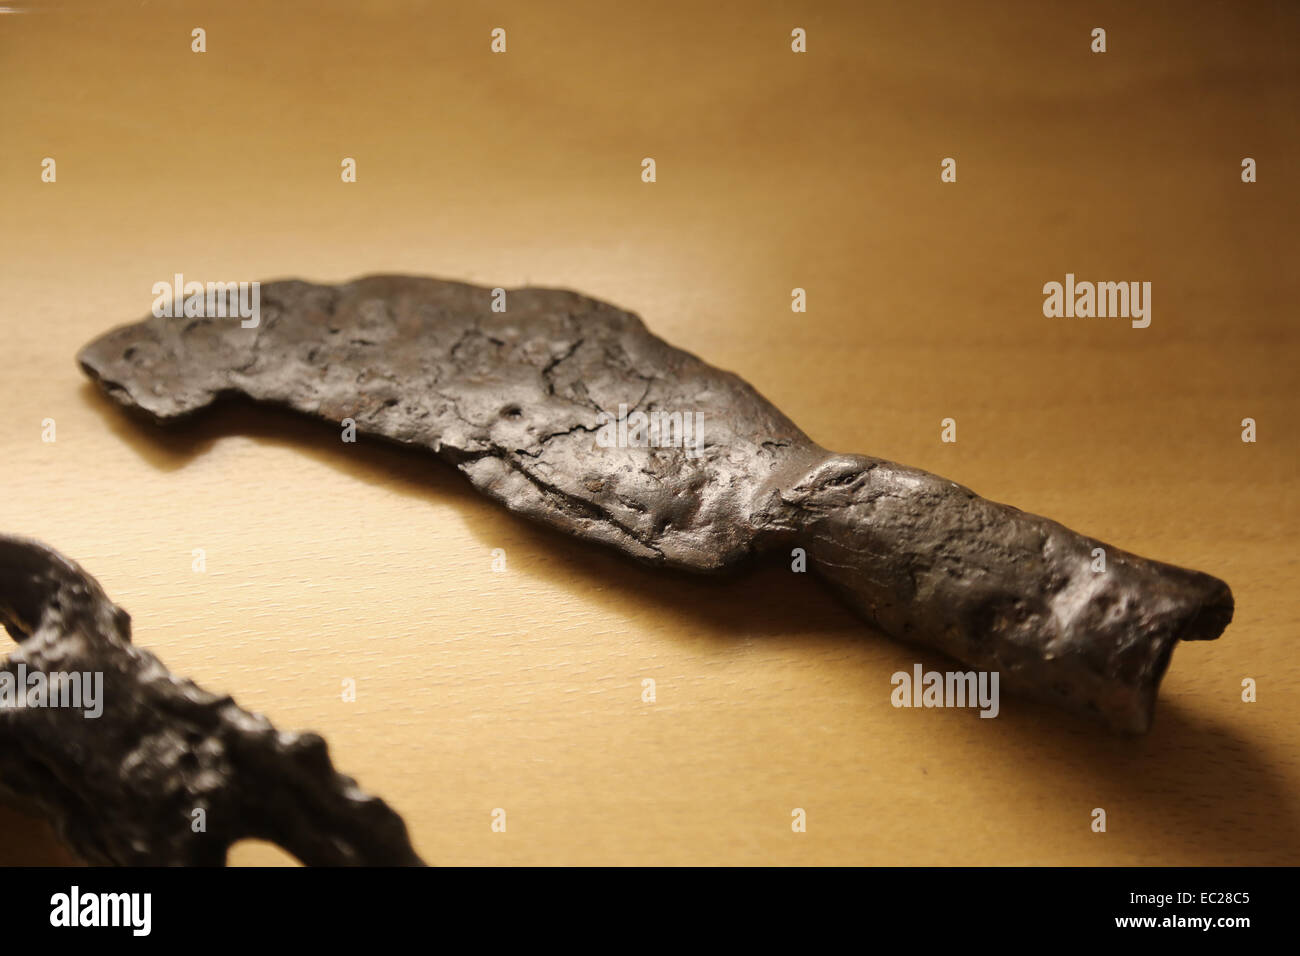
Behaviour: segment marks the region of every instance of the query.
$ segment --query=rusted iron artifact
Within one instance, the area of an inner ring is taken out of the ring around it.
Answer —
[[[286,281],[260,285],[260,312],[253,321],[197,315],[213,303],[194,297],[182,318],[153,317],[108,333],[83,348],[79,364],[114,399],[163,423],[181,420],[226,395],[242,395],[338,423],[351,419],[357,433],[430,449],[459,468],[480,491],[516,512],[650,563],[706,573],[732,567],[758,551],[804,548],[811,566],[878,628],[894,637],[922,642],[980,670],[999,671],[1002,685],[1100,719],[1118,731],[1143,732],[1150,726],[1158,685],[1178,640],[1215,639],[1231,620],[1233,601],[1226,583],[1205,574],[1148,560],[1072,532],[1056,522],[987,500],[948,479],[876,458],[832,453],[817,445],[745,382],[655,338],[635,315],[572,292],[543,289],[494,290],[429,278],[374,276],[335,286]]]
[[[334,771],[325,741],[316,734],[278,732],[267,720],[170,673],[155,656],[131,644],[130,618],[81,567],[36,541],[0,535],[0,621],[19,644],[0,666],[0,797],[52,820],[61,838],[87,863],[122,865],[223,865],[230,845],[244,837],[273,841],[308,865],[420,865],[401,818],[380,799],[363,793],[352,779]]]

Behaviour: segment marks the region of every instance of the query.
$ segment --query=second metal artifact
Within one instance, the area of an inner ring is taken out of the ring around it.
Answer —
[[[154,655],[132,644],[130,618],[80,566],[38,542],[0,534],[0,635],[7,629],[19,646],[0,660],[0,796],[51,819],[61,837],[88,863],[139,866],[223,865],[230,845],[249,837],[276,842],[308,865],[420,865],[401,817],[381,799],[362,792],[354,780],[335,771],[325,741],[316,734],[280,732],[264,718],[171,673]]]

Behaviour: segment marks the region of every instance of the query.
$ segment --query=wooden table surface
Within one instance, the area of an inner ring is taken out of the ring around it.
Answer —
[[[438,864],[1183,864],[1300,862],[1300,649],[1296,610],[1300,115],[1299,6],[1279,3],[898,4],[316,3],[237,3],[20,3],[28,12],[0,14],[0,343],[0,529],[42,539],[82,563],[135,618],[135,639],[181,673],[290,729],[320,730],[338,766],[403,813],[420,854]],[[1224,577],[1236,593],[1237,616],[1221,640],[1176,651],[1150,735],[1130,740],[1007,694],[995,721],[962,709],[894,709],[891,674],[950,662],[877,635],[812,579],[777,561],[719,581],[656,572],[533,526],[484,500],[438,460],[366,442],[343,446],[335,428],[263,410],[229,406],[169,434],[131,420],[86,383],[72,357],[96,333],[149,313],[153,284],[179,273],[196,280],[338,280],[380,271],[573,288],[637,312],[662,337],[746,378],[824,446],[915,464],[1129,550]],[[1098,281],[1151,281],[1151,323],[1043,316],[1043,285],[1069,274]],[[70,861],[45,825],[0,812],[0,863]],[[236,865],[290,862],[277,848],[249,841],[231,853]],[[1107,52],[1090,52],[1092,28],[1107,29]],[[1258,182],[1242,183],[1242,158],[1257,160]],[[490,52],[492,28],[506,29],[506,53]],[[791,52],[793,28],[807,30],[807,53]],[[940,182],[943,158],[956,159],[957,182]],[[806,289],[807,313],[791,312],[793,288]],[[343,158],[357,160],[357,182],[341,182]],[[957,442],[940,441],[942,419],[957,421]],[[656,160],[657,182],[642,182],[642,158]],[[1241,441],[1243,418],[1256,420],[1257,442]],[[507,832],[492,832],[493,809],[507,810]]]

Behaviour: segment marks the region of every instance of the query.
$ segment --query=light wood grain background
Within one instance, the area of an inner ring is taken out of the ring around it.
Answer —
[[[1300,8],[1288,3],[887,4],[238,3],[21,3],[29,12],[0,15],[0,460],[0,529],[41,538],[84,564],[135,618],[137,639],[174,669],[289,728],[323,732],[338,766],[402,812],[423,857],[438,864],[1300,863],[1296,584],[1298,151]],[[1129,739],[1008,697],[999,716],[890,707],[891,673],[947,661],[877,636],[810,579],[777,562],[722,581],[656,573],[531,526],[483,501],[437,460],[367,443],[343,445],[332,428],[257,409],[226,408],[170,435],[130,421],[83,380],[72,357],[91,336],[149,312],[152,284],[177,272],[201,281],[413,272],[499,285],[568,286],[638,312],[659,335],[747,378],[823,445],[920,466],[1129,550],[1223,576],[1237,595],[1237,617],[1221,641],[1177,650],[1150,735]],[[1152,282],[1153,324],[1042,317],[1042,284],[1065,276]],[[0,863],[69,861],[43,823],[0,812]],[[279,850],[251,842],[235,848],[234,864],[287,862]],[[507,54],[489,53],[489,30],[507,28]],[[1258,160],[1259,183],[1240,182],[1242,157]],[[1094,26],[1108,29],[1108,53],[1089,52]],[[940,160],[957,159],[958,183],[940,183]],[[808,53],[790,53],[793,27],[808,30]],[[939,442],[942,418],[958,421],[958,443]],[[357,158],[358,183],[339,181],[344,156]],[[790,312],[794,286],[808,289],[808,313]],[[1258,680],[1258,703],[1240,701],[1242,678]],[[1092,808],[1108,810],[1108,833],[1090,831]],[[190,52],[192,28],[207,29],[207,53]],[[1258,443],[1240,441],[1242,418],[1258,421]],[[658,161],[658,182],[640,182],[644,156]],[[57,183],[39,181],[45,156],[57,159]],[[491,573],[492,549],[506,549],[508,572]],[[490,832],[495,807],[507,809],[508,832]],[[808,811],[807,833],[791,832],[794,807]],[[191,571],[193,548],[206,549],[207,574]],[[657,681],[657,702],[641,702],[642,679]],[[56,419],[57,442],[42,442],[42,419]],[[340,700],[347,677],[358,681],[358,701]]]

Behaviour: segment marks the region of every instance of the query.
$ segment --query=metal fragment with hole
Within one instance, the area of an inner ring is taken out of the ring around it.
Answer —
[[[131,644],[130,618],[80,566],[34,540],[0,535],[0,622],[19,644],[0,664],[0,795],[20,808],[48,818],[67,845],[86,862],[107,866],[224,865],[230,845],[245,838],[275,842],[307,865],[420,865],[401,817],[382,800],[361,791],[354,780],[335,771],[325,742],[318,734],[280,732],[264,718],[171,673],[154,655]]]

